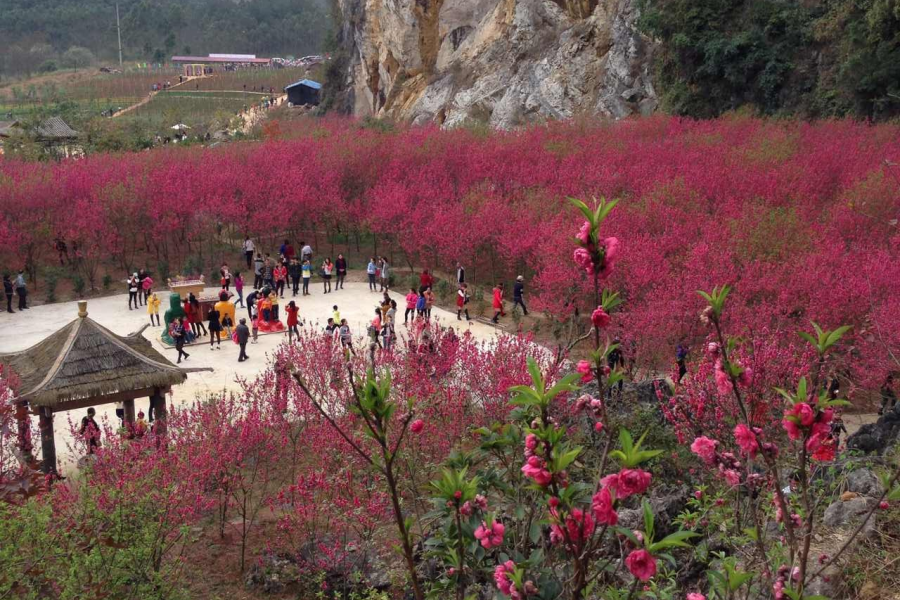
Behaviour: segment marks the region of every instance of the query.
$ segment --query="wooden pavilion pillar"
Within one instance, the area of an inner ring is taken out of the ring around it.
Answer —
[[[129,424],[133,425],[135,421],[135,407],[133,398],[123,401],[124,417],[124,422],[127,428]]]
[[[41,407],[39,414],[39,427],[41,435],[42,459],[42,471],[46,474],[56,474],[57,471],[56,466],[57,461],[56,454],[53,424],[53,412],[51,408],[47,407]]]

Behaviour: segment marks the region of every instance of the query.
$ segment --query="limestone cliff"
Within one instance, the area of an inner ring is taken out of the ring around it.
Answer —
[[[653,45],[635,30],[638,0],[337,0],[343,16],[342,40],[344,59],[339,66],[345,87],[341,102],[344,109],[358,116],[386,116],[421,123],[434,121],[445,126],[459,125],[469,119],[505,128],[544,118],[567,118],[580,113],[597,113],[618,118],[637,112],[652,113],[657,103],[649,72],[649,60]]]

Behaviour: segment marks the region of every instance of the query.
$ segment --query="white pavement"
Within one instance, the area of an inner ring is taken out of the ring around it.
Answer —
[[[260,335],[258,345],[248,345],[249,360],[241,363],[237,361],[239,347],[229,340],[223,341],[221,350],[210,350],[208,344],[186,346],[190,359],[181,363],[185,367],[210,367],[212,372],[189,373],[186,383],[173,388],[173,395],[167,398],[169,405],[180,406],[225,391],[239,391],[238,378],[251,379],[267,367],[269,353],[287,340],[286,334]],[[311,296],[292,298],[288,291],[280,305],[283,323],[284,306],[293,298],[300,308],[299,316],[306,326],[322,331],[335,303],[358,339],[364,337],[367,324],[371,321],[383,294],[369,291],[367,283],[345,283],[345,289],[324,295],[321,282],[311,285]],[[73,301],[36,306],[24,312],[11,314],[0,312],[0,352],[13,352],[31,347],[77,317],[77,303]],[[145,307],[128,311],[127,293],[88,300],[89,317],[120,336],[130,334],[150,321]],[[59,413],[54,422],[58,455],[64,471],[71,467],[73,456],[67,418],[78,424],[84,413],[80,411]],[[460,331],[470,331],[477,340],[492,340],[498,330],[483,323],[458,321],[454,313],[435,307],[431,316],[443,324],[454,326]],[[175,363],[177,350],[163,345],[159,338],[163,328],[154,326],[146,329],[143,334],[162,354]],[[117,424],[114,405],[97,406],[98,420],[105,419],[112,425]],[[402,319],[405,307],[404,294],[391,292],[398,305],[398,317]],[[168,290],[158,290],[161,300],[161,321],[168,304]],[[137,400],[135,410],[147,412],[148,401]],[[235,310],[237,318],[246,317],[246,310],[239,307]],[[404,336],[402,325],[398,329],[398,335]],[[217,288],[207,288],[207,292],[215,293]]]

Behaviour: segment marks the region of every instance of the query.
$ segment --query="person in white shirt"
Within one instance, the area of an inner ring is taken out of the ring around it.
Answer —
[[[247,236],[244,241],[242,246],[246,259],[247,266],[248,270],[252,268],[252,263],[254,256],[255,250],[255,246],[253,241]]]

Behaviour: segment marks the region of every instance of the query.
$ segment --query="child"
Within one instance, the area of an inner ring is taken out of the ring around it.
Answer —
[[[332,318],[333,318],[335,323],[341,323],[342,320],[337,305],[333,305],[333,314]]]
[[[270,293],[269,300],[271,305],[272,315],[272,321],[279,321],[279,311],[278,294],[274,290]]]
[[[409,293],[406,296],[406,307],[404,320],[404,324],[407,324],[411,315],[415,318],[415,314],[416,306],[418,298],[418,294],[415,289],[411,288]]]
[[[239,271],[235,273],[234,280],[234,285],[237,296],[237,300],[242,308],[244,307],[243,294],[243,286],[244,282],[241,274]]]
[[[339,335],[342,347],[349,349],[351,353],[353,353],[352,342],[352,334],[350,329],[345,318],[340,321]]]
[[[423,291],[417,294],[416,311],[418,317],[425,318],[426,303],[426,299]]]
[[[152,293],[147,300],[147,311],[150,316],[151,326],[155,325],[160,326],[159,308],[161,302],[156,293]],[[153,322],[155,317],[155,323]]]
[[[145,418],[143,411],[139,411],[136,420],[134,424],[134,434],[136,438],[142,438],[147,432],[149,428],[148,424]]]
[[[470,321],[467,305],[469,301],[469,296],[466,283],[461,283],[457,295],[457,316],[458,320],[462,320],[461,315],[463,311],[465,312],[466,320]]]
[[[430,320],[432,309],[435,302],[435,296],[431,288],[429,287],[424,291],[424,296],[426,301],[425,312],[425,316],[426,320]]]
[[[309,260],[304,260],[302,267],[303,289],[302,293],[304,296],[309,295],[309,285],[311,277],[311,264]]]
[[[327,324],[325,330],[326,335],[333,337],[335,335],[335,331],[338,329],[338,325],[335,323],[333,318],[328,318]]]
[[[258,326],[259,314],[259,309],[255,303],[251,308],[252,339],[252,344],[256,344],[258,340],[258,334],[259,330]]]
[[[291,300],[286,307],[287,319],[287,332],[289,339],[289,343],[292,342],[293,335],[296,334],[299,343],[298,316],[299,309],[293,300]]]
[[[231,338],[233,334],[232,335],[233,322],[230,316],[226,314],[222,319],[221,324],[227,336],[227,338]]]

